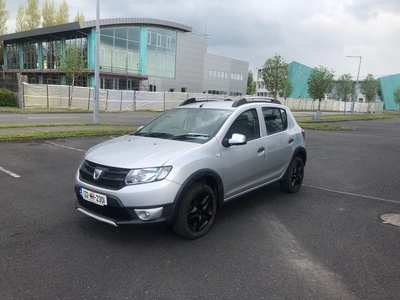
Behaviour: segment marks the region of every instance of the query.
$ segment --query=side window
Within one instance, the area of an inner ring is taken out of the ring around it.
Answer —
[[[287,117],[286,110],[282,109],[280,109],[281,114],[282,118],[283,131],[284,130],[286,130],[288,126],[287,121]]]
[[[238,116],[229,129],[227,135],[228,138],[231,138],[233,133],[237,133],[242,134],[246,136],[248,141],[253,140],[260,137],[260,133],[259,122],[257,115],[256,109],[252,109],[242,113],[242,114]]]
[[[284,109],[274,108],[262,108],[266,128],[267,130],[268,135],[283,131],[287,129],[287,117],[286,112]]]

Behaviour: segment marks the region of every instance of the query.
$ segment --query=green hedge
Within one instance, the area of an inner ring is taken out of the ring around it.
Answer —
[[[4,88],[0,88],[0,106],[12,107],[15,106],[15,102],[14,100],[13,93],[9,90]]]

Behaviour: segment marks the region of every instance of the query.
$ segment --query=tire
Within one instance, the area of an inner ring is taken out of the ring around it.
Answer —
[[[285,192],[290,193],[296,193],[301,187],[303,181],[304,175],[304,164],[301,158],[299,157],[295,157],[291,162],[287,170],[283,179],[279,182],[280,184],[281,189]]]
[[[179,235],[188,239],[196,239],[206,234],[210,229],[215,218],[216,210],[216,199],[212,189],[208,185],[200,183],[194,183],[186,192],[180,202],[176,219],[172,226],[174,231]]]

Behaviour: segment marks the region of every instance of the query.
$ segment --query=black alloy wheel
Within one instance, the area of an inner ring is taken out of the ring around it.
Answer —
[[[212,189],[208,185],[200,183],[194,183],[185,194],[180,203],[177,217],[173,226],[174,231],[178,234],[186,238],[191,239],[199,238],[208,232],[214,220],[216,212],[216,199]]]
[[[304,177],[304,164],[301,158],[299,157],[295,157],[290,164],[283,179],[280,182],[281,189],[286,192],[291,193],[295,193],[301,188]]]

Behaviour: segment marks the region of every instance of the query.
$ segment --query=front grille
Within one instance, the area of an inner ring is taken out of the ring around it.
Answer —
[[[130,170],[129,169],[115,168],[96,164],[87,160],[85,160],[81,167],[79,171],[80,179],[85,182],[93,185],[99,187],[115,190],[119,190],[125,186],[125,179]],[[99,179],[94,179],[93,173],[96,168],[104,171],[102,173]]]

